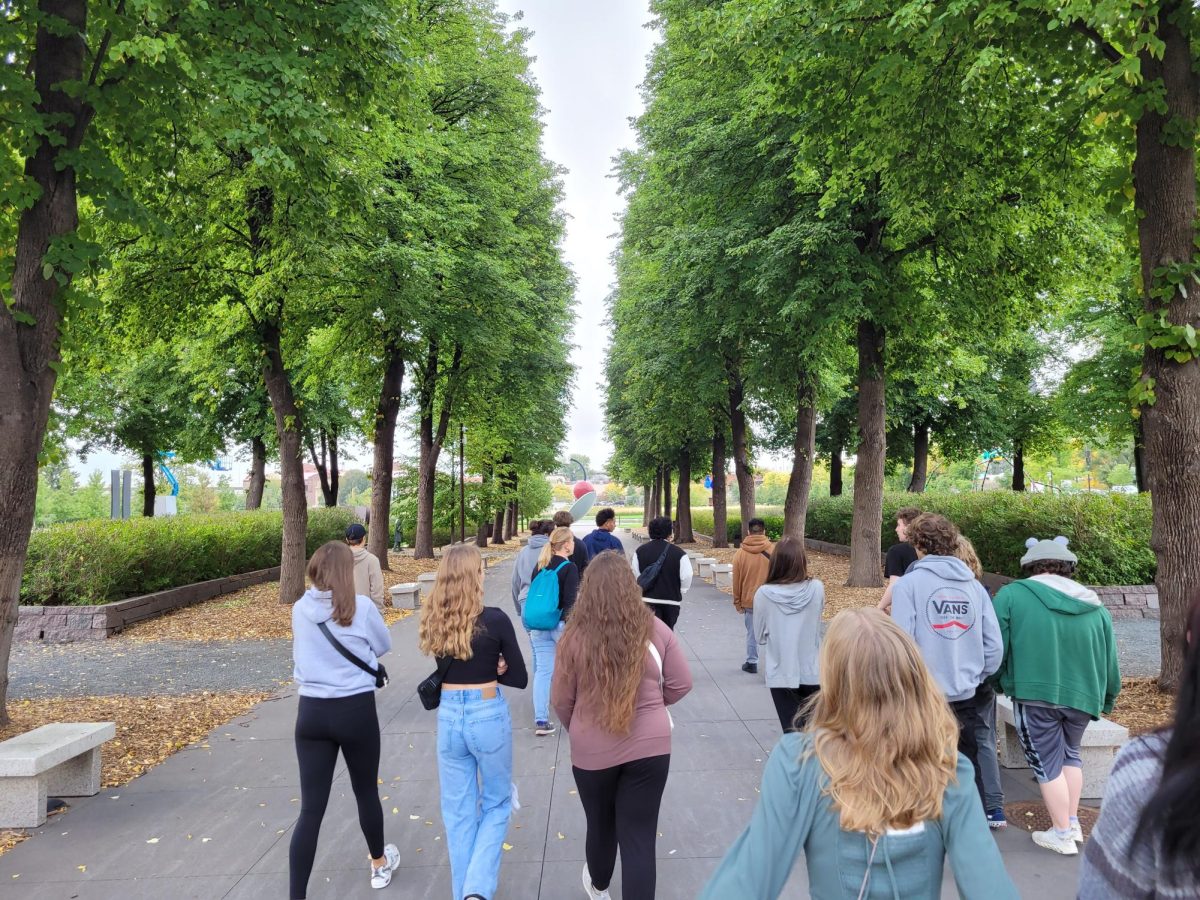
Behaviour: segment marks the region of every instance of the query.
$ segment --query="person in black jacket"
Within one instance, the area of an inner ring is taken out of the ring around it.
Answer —
[[[570,556],[571,560],[575,565],[581,578],[590,560],[590,553],[583,540],[576,540]],[[574,522],[573,516],[566,510],[560,510],[553,515],[553,525],[558,528],[570,528]]]
[[[656,616],[662,620],[673,630],[679,617],[683,595],[690,589],[693,573],[690,561],[683,550],[668,541],[672,533],[672,520],[667,517],[657,517],[650,522],[648,527],[650,540],[637,549],[631,560],[634,573],[641,580],[641,573],[648,573],[662,559],[655,578],[643,587],[643,596]]]

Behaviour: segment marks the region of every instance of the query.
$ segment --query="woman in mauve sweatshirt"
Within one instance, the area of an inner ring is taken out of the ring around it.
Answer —
[[[650,611],[630,567],[621,554],[602,553],[589,564],[559,647],[550,700],[569,735],[574,778],[587,821],[583,886],[591,900],[607,900],[619,844],[622,864],[622,897],[626,900],[654,900],[656,879],[655,850],[659,809],[669,770],[672,722],[666,707],[677,702],[693,688],[686,659],[670,628]]]

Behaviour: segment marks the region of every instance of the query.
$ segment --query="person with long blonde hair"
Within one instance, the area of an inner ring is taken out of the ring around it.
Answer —
[[[940,897],[944,858],[948,856],[960,896],[967,900],[1015,900],[1018,895],[986,826],[970,763],[957,749],[958,725],[913,640],[885,614],[874,608],[843,611],[830,624],[820,653],[820,691],[812,702],[808,731],[785,734],[771,754],[764,773],[760,799],[748,827],[734,843],[702,893],[701,900],[771,900],[778,897],[802,848],[807,865],[810,896],[819,900],[848,897],[929,900]]]
[[[419,646],[422,652],[435,657],[442,680],[438,718],[437,751],[442,813],[450,861],[454,900],[491,900],[496,893],[503,845],[512,811],[512,719],[501,686],[523,688],[529,683],[524,661],[511,621],[503,610],[483,604],[483,560],[475,545],[454,545],[445,551],[434,588],[420,615]]]
[[[299,695],[295,739],[300,775],[301,800],[300,813],[290,841],[289,854],[290,898],[305,898],[316,851],[320,826],[327,806],[339,752],[344,758],[357,805],[359,822],[371,856],[371,887],[386,888],[401,859],[396,845],[384,843],[384,820],[377,786],[381,747],[380,730],[375,701],[376,678],[341,654],[339,646],[373,671],[379,668],[378,658],[391,650],[391,636],[372,598],[355,592],[353,551],[344,543],[334,540],[315,550],[306,571],[312,585],[292,607],[294,679]]]
[[[667,707],[679,701],[693,688],[689,666],[672,630],[649,609],[630,566],[620,553],[602,553],[590,562],[572,614],[559,645],[559,664],[553,679],[551,703],[569,735],[573,773],[587,822],[583,884],[590,900],[606,900],[619,846],[622,865],[622,897],[626,900],[653,900],[656,880],[655,850],[659,809],[669,770],[672,724]]]
[[[557,646],[563,634],[566,620],[575,604],[580,582],[580,570],[573,560],[576,544],[572,530],[564,525],[554,529],[540,552],[527,598],[546,589],[548,583],[556,584],[558,617],[556,624],[549,628],[539,627],[531,622],[525,612],[525,625],[529,630],[533,668],[533,694],[534,734],[540,737],[554,734],[556,729],[549,716],[551,686],[555,669]]]

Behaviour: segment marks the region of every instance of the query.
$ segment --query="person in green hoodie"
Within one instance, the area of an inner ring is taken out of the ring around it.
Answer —
[[[969,760],[957,751],[958,725],[914,641],[884,613],[874,608],[843,611],[831,621],[820,652],[820,690],[806,731],[786,734],[772,751],[764,772],[760,797],[748,827],[735,842],[700,895],[701,900],[772,900],[780,895],[802,850],[807,867],[809,896],[816,899],[933,900],[941,896],[944,863],[948,859],[960,897],[966,900],[1015,900],[1018,896],[987,826]]]
[[[1088,723],[1111,711],[1121,685],[1115,636],[1110,615],[1095,593],[1072,579],[1078,560],[1069,548],[1067,538],[1059,536],[1052,540],[1029,539],[1021,564],[1025,578],[1003,587],[994,600],[1004,646],[1004,658],[993,679],[999,690],[1012,699],[1017,733],[1028,761],[1035,774],[1053,826],[1050,830],[1033,832],[1032,839],[1037,845],[1064,855],[1076,855],[1083,837],[1077,816],[1083,784],[1080,744]]]

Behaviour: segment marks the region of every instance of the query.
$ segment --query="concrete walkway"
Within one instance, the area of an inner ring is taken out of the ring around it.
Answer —
[[[0,859],[0,900],[137,900],[141,898],[270,898],[287,896],[287,846],[298,809],[298,775],[292,741],[296,697],[290,689],[125,786],[79,801]],[[692,667],[695,689],[676,709],[671,773],[660,818],[658,897],[667,900],[693,899],[753,811],[764,760],[779,737],[778,721],[762,678],[740,672],[745,632],[726,595],[699,581],[687,598],[678,632]],[[385,893],[370,890],[366,854],[344,768],[340,767],[324,823],[309,898],[396,897],[450,899],[448,860],[440,820],[435,751],[436,714],[422,709],[414,688],[433,666],[416,652],[417,618],[412,617],[392,627],[395,649],[386,661],[393,682],[377,696],[384,743],[380,774],[387,838],[401,848],[402,867]],[[513,713],[515,778],[523,808],[513,817],[498,896],[504,900],[563,900],[580,896],[585,827],[571,773],[567,737],[534,738],[530,691],[507,691]],[[1012,827],[997,838],[1012,875],[1027,898],[1073,897],[1077,862],[1037,849],[1026,834]],[[486,602],[511,612],[508,562],[488,572]],[[1008,800],[1035,799],[1036,789],[1029,778],[1007,778]],[[799,862],[783,898],[806,898],[803,861]],[[958,896],[948,874],[943,896]],[[612,895],[620,899],[619,870]]]

